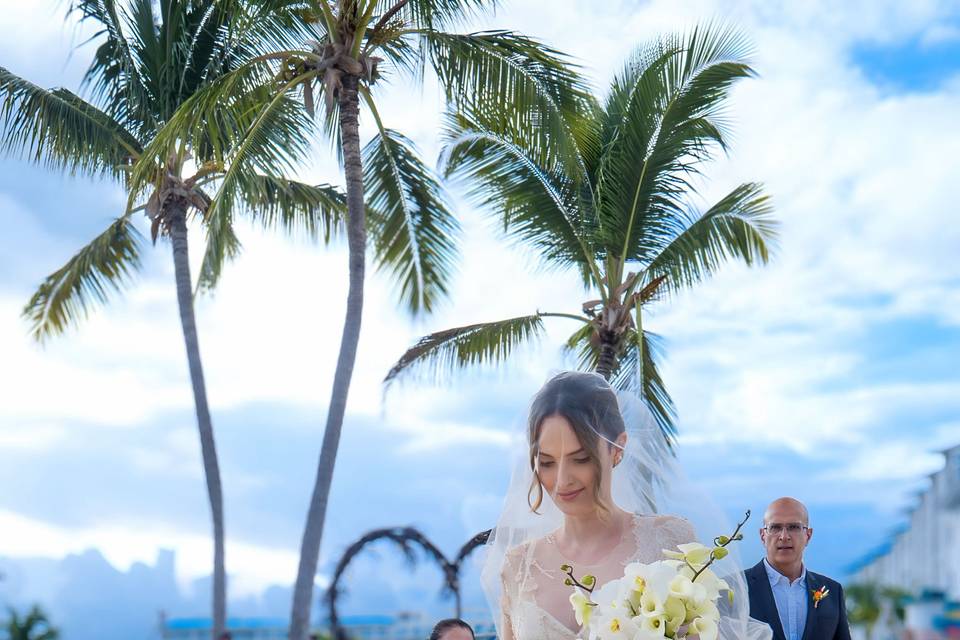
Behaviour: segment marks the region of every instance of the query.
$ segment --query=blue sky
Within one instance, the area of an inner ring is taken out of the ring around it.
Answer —
[[[527,31],[580,57],[601,88],[634,44],[653,34],[721,15],[741,26],[755,42],[759,78],[737,87],[731,107],[736,137],[730,157],[714,164],[701,191],[705,204],[744,180],[761,180],[772,194],[783,227],[776,260],[762,271],[732,266],[708,284],[659,306],[649,325],[667,338],[666,380],[680,408],[680,459],[693,479],[705,483],[730,517],[788,493],[809,504],[816,532],[807,560],[813,569],[842,578],[851,562],[883,542],[939,460],[936,450],[960,442],[960,375],[953,364],[960,356],[960,228],[955,224],[960,80],[960,20],[954,3],[831,3],[611,2],[601,15],[589,3],[560,0],[547,16],[532,2],[514,1],[477,27],[504,26]],[[0,603],[43,600],[77,637],[117,637],[152,624],[160,606],[181,615],[204,612],[208,521],[167,246],[149,252],[135,289],[68,335],[42,348],[32,345],[18,313],[34,287],[121,210],[124,198],[113,187],[51,174],[13,158],[0,162],[0,481],[13,490],[0,493]],[[570,274],[542,274],[528,254],[504,248],[490,225],[454,192],[465,230],[454,299],[426,321],[412,322],[396,310],[384,279],[371,277],[361,349],[333,491],[321,569],[327,575],[343,547],[370,528],[414,523],[450,553],[494,518],[508,479],[508,437],[520,425],[528,398],[549,374],[567,365],[559,355],[563,325],[500,372],[463,376],[444,387],[404,385],[382,399],[378,381],[407,344],[431,329],[546,309],[576,311],[583,295]],[[320,442],[345,297],[345,254],[242,228],[245,253],[228,271],[217,293],[198,302],[200,334],[225,480],[231,590],[235,611],[283,615]],[[83,35],[62,23],[62,4],[52,1],[5,6],[0,64],[41,84],[76,87],[91,49],[71,50]],[[387,548],[352,571],[348,607],[358,612],[434,601],[439,576],[427,568],[411,573]],[[386,125],[408,132],[428,157],[436,157],[440,99],[433,87],[412,94],[399,87],[387,89]],[[88,603],[77,604],[79,585],[99,585],[132,613],[107,629],[92,625]],[[318,145],[316,162],[301,172],[304,179],[340,182],[325,145]],[[759,543],[747,540],[744,557],[759,559]],[[468,585],[468,605],[480,608],[479,592]],[[175,569],[168,555],[157,565],[158,549],[175,551]]]

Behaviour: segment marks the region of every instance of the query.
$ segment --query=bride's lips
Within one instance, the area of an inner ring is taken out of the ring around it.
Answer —
[[[578,497],[583,490],[583,488],[570,492],[558,492],[557,496],[562,500],[566,501],[570,501]]]

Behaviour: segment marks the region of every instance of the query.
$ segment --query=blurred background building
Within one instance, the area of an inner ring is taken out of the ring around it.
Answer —
[[[894,533],[886,544],[855,565],[850,584],[875,585],[880,589],[889,588],[902,589],[910,594],[903,609],[903,620],[898,620],[888,603],[881,607],[873,640],[899,636],[901,630],[914,640],[926,638],[960,638],[960,444],[943,451],[944,467],[931,475],[928,487],[918,495],[916,504],[909,512],[909,522]]]

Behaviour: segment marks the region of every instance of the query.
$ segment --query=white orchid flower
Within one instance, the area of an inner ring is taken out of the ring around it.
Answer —
[[[671,637],[675,635],[678,628],[686,622],[687,614],[686,604],[681,599],[674,597],[668,597],[664,604],[664,615],[666,622],[666,633]]]
[[[580,588],[576,588],[569,598],[570,602],[573,607],[577,624],[584,626],[588,625],[593,610],[595,606],[591,601],[588,595],[583,592]]]
[[[662,615],[656,616],[644,616],[646,615],[635,618],[640,620],[640,630],[644,638],[650,637],[651,638],[663,637],[666,635],[667,625],[666,617]]]
[[[638,625],[634,622],[626,611],[622,612],[613,613],[605,611],[602,617],[596,619],[593,629],[596,635],[591,634],[591,638],[595,638],[599,640],[634,640],[639,631]]]
[[[702,640],[717,640],[718,634],[718,625],[715,620],[707,617],[699,617],[692,622],[688,630],[688,635],[697,635]]]
[[[678,545],[679,552],[667,550],[662,550],[664,554],[667,558],[684,561],[695,567],[701,567],[711,560],[712,547],[707,547],[702,544],[697,542]]]
[[[631,588],[642,593],[647,590],[653,590],[661,601],[667,598],[670,582],[678,572],[676,568],[670,561],[660,561],[648,564],[632,563],[625,568],[625,580]]]
[[[641,595],[639,606],[638,613],[644,617],[656,617],[664,615],[664,599],[659,598],[657,594],[652,590],[647,590]]]

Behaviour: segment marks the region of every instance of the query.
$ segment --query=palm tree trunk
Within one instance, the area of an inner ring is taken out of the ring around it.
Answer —
[[[189,264],[185,204],[174,204],[177,208],[170,216],[170,236],[172,245],[179,310],[194,398],[202,457],[213,524],[214,540],[213,602],[213,640],[218,640],[226,629],[226,587],[223,501],[221,480],[201,361],[193,303],[192,286]]]
[[[289,640],[307,640],[314,586],[329,494],[360,333],[363,299],[366,240],[363,176],[358,126],[358,78],[345,73],[339,93],[339,114],[346,184],[348,213],[349,283],[346,314],[318,468],[302,540],[297,579],[295,583]]]
[[[599,334],[600,340],[600,351],[598,361],[596,368],[596,372],[603,376],[608,382],[617,365],[616,340],[611,331],[600,330]]]

